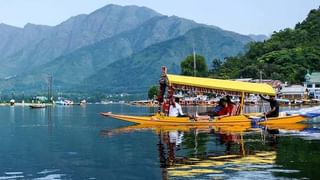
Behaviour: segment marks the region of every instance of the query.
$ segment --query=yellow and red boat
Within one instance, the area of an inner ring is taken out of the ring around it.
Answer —
[[[200,120],[196,121],[188,117],[172,117],[166,116],[160,113],[150,116],[134,116],[113,114],[109,112],[101,114],[112,118],[139,124],[143,124],[159,126],[159,125],[182,126],[200,126],[223,125],[237,126],[241,125],[246,126],[250,125],[256,117],[255,115],[263,116],[263,113],[254,113],[246,114],[243,112],[244,104],[244,97],[250,94],[257,94],[275,96],[275,90],[270,85],[262,83],[253,83],[228,80],[194,77],[178,75],[169,75],[168,73],[167,78],[171,89],[180,90],[196,91],[199,93],[219,93],[240,96],[240,105],[238,106],[239,112],[230,116],[218,117],[208,120]],[[255,122],[256,124],[261,125],[288,124],[297,123],[305,120],[305,117],[298,114],[285,115],[287,114],[277,117],[263,118]]]

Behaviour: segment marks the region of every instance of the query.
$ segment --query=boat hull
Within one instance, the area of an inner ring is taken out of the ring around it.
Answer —
[[[228,125],[232,126],[237,125],[237,126],[241,125],[245,126],[250,125],[252,121],[249,116],[243,115],[235,116],[231,116],[220,118],[216,118],[212,120],[202,120],[196,121],[192,120],[188,117],[172,117],[164,116],[157,114],[153,116],[136,116],[120,115],[109,113],[101,113],[102,115],[121,120],[135,123],[139,124],[158,125],[164,125],[195,126],[199,126],[222,125]],[[306,119],[300,115],[290,115],[290,116],[271,118],[261,122],[258,122],[259,125],[278,124],[284,124],[297,123]]]
[[[296,114],[297,115],[292,115],[288,116],[278,117],[268,118],[262,122],[260,122],[257,124],[264,125],[268,125],[283,124],[287,124],[298,123],[305,120],[306,118],[303,116]]]

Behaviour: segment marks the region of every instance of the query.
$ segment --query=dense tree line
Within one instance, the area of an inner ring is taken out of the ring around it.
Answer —
[[[225,58],[224,63],[220,60],[216,59],[212,60],[212,66],[208,76],[218,78],[247,78],[245,77],[259,78],[259,71],[263,71],[263,78],[277,79],[291,83],[301,83],[307,70],[314,71],[320,71],[320,8],[310,11],[307,18],[302,22],[297,24],[294,29],[287,28],[278,32],[274,32],[270,38],[263,42],[253,42],[248,44],[248,51],[243,55],[237,55],[239,56]]]

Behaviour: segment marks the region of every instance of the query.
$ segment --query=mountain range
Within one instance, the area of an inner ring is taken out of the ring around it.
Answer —
[[[157,83],[161,66],[168,66],[170,73],[180,73],[180,63],[184,58],[192,53],[193,49],[199,54],[204,56],[209,66],[214,58],[222,59],[245,52],[247,43],[256,40],[264,40],[263,36],[252,35],[248,36],[225,30],[215,26],[200,24],[190,20],[174,16],[166,16],[145,7],[108,5],[87,15],[83,14],[71,18],[56,26],[49,26],[28,24],[21,28],[0,23],[0,91],[5,92],[15,92],[35,93],[46,90],[47,84],[46,80],[49,75],[53,77],[53,86],[60,91],[83,92],[102,92],[106,93],[125,92],[143,92],[151,85]]]

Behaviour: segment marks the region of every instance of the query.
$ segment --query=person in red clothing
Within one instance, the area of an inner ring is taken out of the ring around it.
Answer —
[[[201,113],[195,113],[197,114],[193,117],[196,120],[208,120],[217,116],[221,117],[225,116],[229,116],[230,114],[229,109],[230,111],[230,109],[227,102],[226,98],[221,98],[219,102],[219,105],[215,107],[212,111]]]
[[[226,100],[228,107],[228,115],[230,115],[231,116],[233,112],[235,107],[236,107],[236,104],[231,101],[231,97],[228,95],[226,96]]]
[[[230,111],[229,113],[230,108],[228,104],[226,99],[222,98],[224,99],[221,99],[222,108],[216,113],[216,116],[220,116],[229,115]]]

